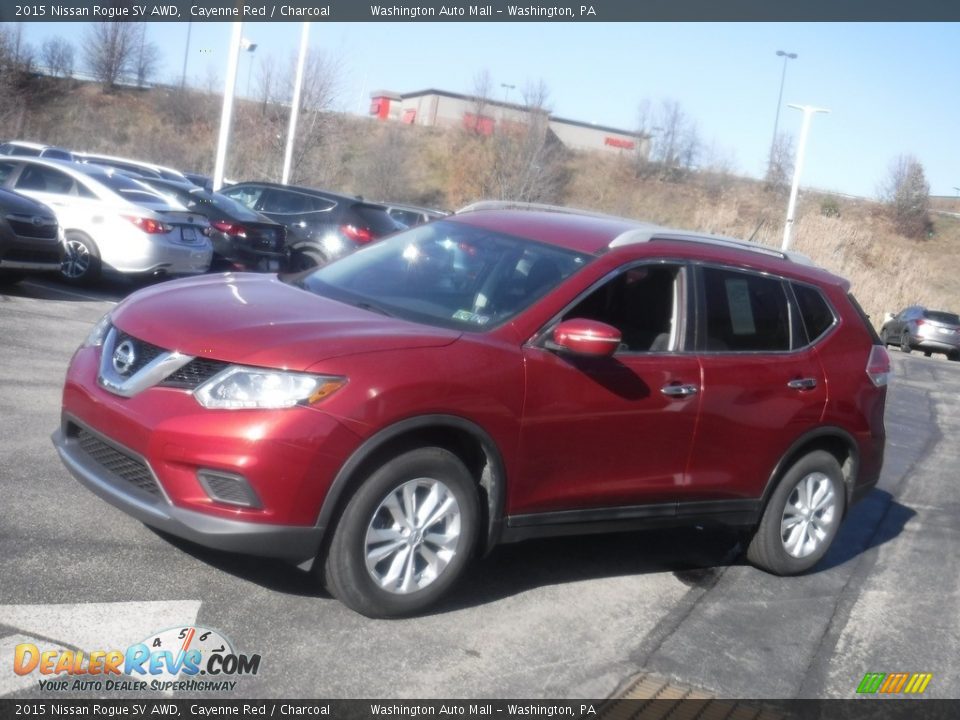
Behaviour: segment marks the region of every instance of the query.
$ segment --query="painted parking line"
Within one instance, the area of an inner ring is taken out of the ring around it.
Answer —
[[[68,297],[72,297],[87,300],[105,302],[116,306],[117,301],[100,296],[80,292],[72,290],[67,290],[54,286],[27,281],[22,281],[21,285],[33,288],[47,292],[57,293]]]

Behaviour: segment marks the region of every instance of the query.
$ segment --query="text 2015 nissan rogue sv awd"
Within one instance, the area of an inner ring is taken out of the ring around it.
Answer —
[[[826,553],[849,506],[876,484],[884,454],[883,414],[890,359],[840,278],[772,248],[560,209],[482,205],[410,230],[312,272],[287,278],[248,274],[210,276],[149,287],[127,298],[98,323],[71,362],[63,395],[62,425],[53,438],[65,465],[88,488],[148,525],[210,547],[300,561],[313,558],[331,592],[353,609],[374,617],[419,612],[448,590],[474,555],[498,543],[545,535],[670,523],[728,523],[753,529],[748,558],[771,573],[796,574],[812,568]]]

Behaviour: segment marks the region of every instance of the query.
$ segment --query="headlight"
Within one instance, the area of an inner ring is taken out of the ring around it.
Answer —
[[[109,311],[93,327],[84,341],[82,347],[98,347],[102,345],[111,326]]]
[[[202,406],[212,409],[277,409],[312,404],[328,396],[347,383],[346,377],[326,376],[234,366],[218,374],[195,390],[195,397]]]

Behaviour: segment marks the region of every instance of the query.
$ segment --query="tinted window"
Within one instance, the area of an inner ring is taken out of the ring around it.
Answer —
[[[384,207],[359,204],[354,204],[351,209],[346,221],[357,223],[373,232],[377,237],[401,230],[402,226],[389,216]]]
[[[259,186],[235,186],[222,190],[221,193],[247,207],[253,209],[264,192],[264,188]]]
[[[116,173],[103,173],[95,176],[96,180],[102,183],[128,201],[136,204],[162,208],[167,208],[170,204],[167,199],[145,188],[145,186],[134,179],[125,175]]]
[[[281,214],[296,214],[312,212],[328,211],[335,206],[335,202],[294,191],[271,189],[267,189],[263,194],[260,207],[260,211]]]
[[[800,313],[809,341],[813,341],[820,337],[833,323],[835,318],[828,304],[819,291],[809,286],[794,283],[793,289],[799,307]]]
[[[5,182],[10,175],[15,170],[16,166],[15,164],[8,162],[0,162],[0,183]]]
[[[625,271],[588,295],[564,315],[563,319],[581,318],[595,320],[611,325],[620,331],[622,338],[621,352],[668,351],[675,345],[676,327],[680,294],[680,269],[674,266],[652,265],[635,267]]]
[[[929,310],[924,312],[924,317],[931,320],[943,323],[952,324],[960,324],[960,317],[956,314],[948,312],[938,311],[931,311]]]
[[[39,156],[41,151],[37,149],[15,145],[11,145],[8,153],[9,155],[35,157]]]
[[[703,268],[705,318],[702,348],[708,351],[783,351],[791,348],[789,310],[783,283],[779,280],[744,272]]]
[[[15,185],[16,189],[44,192],[67,195],[71,194],[76,195],[76,181],[68,175],[58,170],[42,166],[27,165],[21,173]]]
[[[415,212],[393,208],[387,210],[391,217],[409,227],[419,224],[423,222],[423,218],[420,214]]]

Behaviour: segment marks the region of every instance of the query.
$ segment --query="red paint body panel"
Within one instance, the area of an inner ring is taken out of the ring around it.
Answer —
[[[166,283],[136,293],[113,310],[112,323],[122,331],[161,348],[237,364],[344,376],[347,384],[314,406],[274,410],[215,411],[203,408],[189,391],[153,386],[128,399],[105,391],[96,381],[99,348],[82,348],[70,364],[63,396],[64,413],[148,460],[174,505],[221,517],[288,526],[313,526],[337,474],[366,441],[403,421],[436,414],[464,419],[488,437],[504,466],[504,515],[692,501],[759,499],[784,453],[807,432],[823,427],[841,428],[856,439],[862,483],[875,481],[882,461],[884,388],[874,387],[864,371],[873,342],[846,297],[847,282],[822,270],[745,251],[690,242],[657,240],[606,250],[614,238],[645,225],[628,220],[540,211],[467,213],[452,220],[597,256],[505,324],[485,332],[465,332],[393,318],[327,299],[261,274],[230,274]],[[642,259],[710,263],[757,271],[818,285],[838,312],[838,323],[810,349],[782,353],[620,353],[608,358],[579,358],[545,349],[540,335],[569,305],[616,269]],[[210,500],[195,477],[200,467],[244,475],[262,500],[262,510],[228,507]],[[661,388],[681,383],[697,390],[685,398],[664,395]],[[812,390],[789,389],[786,383],[803,377],[817,380]]]

